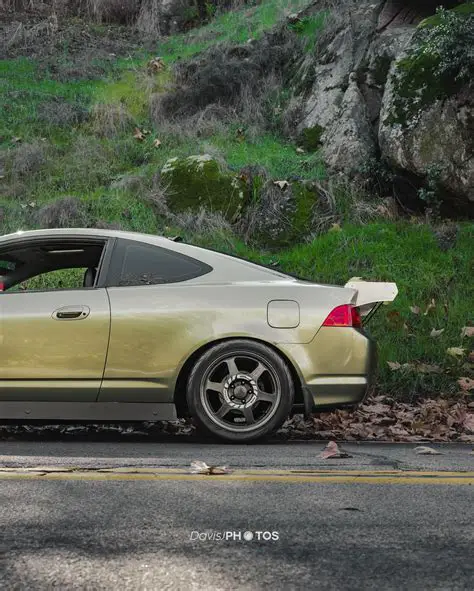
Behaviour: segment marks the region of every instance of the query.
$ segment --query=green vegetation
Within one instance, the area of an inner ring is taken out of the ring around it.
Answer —
[[[261,80],[264,60],[252,69],[240,68],[248,52],[255,63],[252,47],[288,13],[304,8],[308,0],[271,0],[216,16],[207,26],[161,40],[152,53],[98,60],[92,64],[102,75],[93,79],[82,67],[66,43],[60,58],[76,72],[67,79],[38,57],[0,61],[0,233],[39,227],[78,226],[114,227],[152,233],[181,234],[190,242],[234,253],[321,282],[344,283],[354,275],[365,279],[396,281],[401,293],[393,306],[381,309],[370,325],[380,344],[379,388],[406,399],[422,394],[456,391],[456,377],[473,375],[466,358],[470,346],[460,338],[461,328],[473,324],[472,249],[473,225],[462,224],[458,235],[440,245],[437,228],[421,222],[399,222],[383,203],[346,184],[327,180],[319,152],[322,129],[316,126],[293,143],[282,134],[282,114],[292,95],[284,70]],[[214,70],[201,84],[215,102],[169,115],[162,111],[162,99],[176,100],[178,90],[177,79],[191,59],[198,72],[211,57],[232,49],[237,42],[245,57],[233,56],[233,72],[243,71],[236,93],[226,103],[213,95]],[[290,46],[289,52],[311,50],[325,21],[321,14],[281,27],[281,46]],[[179,175],[181,186],[173,174],[162,172],[167,162],[196,162],[207,153],[213,158],[206,183],[196,175]],[[69,286],[82,279],[74,273],[33,279],[27,287]],[[423,197],[432,207],[436,207],[436,176]],[[221,190],[228,200],[234,191],[240,205],[229,208],[219,200]],[[445,354],[449,347],[463,347],[467,352],[458,359]],[[160,56],[166,68],[150,69],[148,60]],[[420,54],[405,71],[413,73],[422,58]],[[422,363],[438,367],[440,373],[422,371]],[[460,79],[464,80],[462,54],[457,52]],[[387,361],[410,365],[392,371]],[[387,63],[380,62],[380,80],[386,75]],[[429,336],[431,329],[445,331],[437,338]],[[455,22],[443,11],[436,18]],[[417,89],[408,85],[407,98]],[[422,309],[417,315],[409,309],[418,306]],[[435,306],[423,315],[434,298]]]
[[[217,43],[245,43],[250,39],[259,39],[266,32],[270,30],[287,14],[296,12],[308,5],[308,0],[267,0],[241,9],[225,12],[219,15],[209,24],[184,34],[173,36],[158,44],[156,54],[162,56],[168,64],[180,59],[190,58]],[[305,19],[305,25],[301,34],[307,36],[315,34],[321,28],[323,21],[322,17]]]
[[[230,174],[220,166],[217,161],[207,154],[196,156],[190,156],[184,159],[172,158],[167,161],[161,172],[161,178],[167,189],[167,205],[173,213],[189,210],[198,211],[203,207],[212,212],[219,212],[231,222],[245,204],[246,192],[242,181],[235,175]]]
[[[474,2],[469,2],[452,10],[438,9],[435,16],[422,22],[419,27],[408,55],[399,60],[393,77],[395,97],[392,114],[388,122],[407,125],[416,118],[421,111],[436,100],[451,96],[474,79],[474,55],[472,49],[474,45]]]

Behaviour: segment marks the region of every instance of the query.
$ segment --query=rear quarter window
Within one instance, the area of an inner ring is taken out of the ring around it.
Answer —
[[[132,286],[164,284],[181,282],[201,276],[212,271],[212,267],[191,257],[156,246],[129,241],[120,241],[116,250],[113,254],[109,286]]]

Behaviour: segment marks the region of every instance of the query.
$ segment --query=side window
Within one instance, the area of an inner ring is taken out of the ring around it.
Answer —
[[[84,279],[87,268],[73,268],[71,269],[62,269],[41,274],[17,284],[11,291],[24,290],[38,290],[42,291],[47,290],[74,289],[80,289],[84,287]]]
[[[23,291],[44,291],[74,289],[93,288],[95,283],[105,249],[106,243],[103,239],[57,238],[52,237],[51,240],[35,239],[15,243],[8,247],[0,253],[0,291],[12,292]]]
[[[118,254],[121,263],[118,269],[115,264],[113,267],[112,278],[108,285],[115,286],[133,286],[162,284],[186,281],[200,276],[212,271],[211,267],[193,258],[165,249],[151,245],[128,241],[122,241]]]

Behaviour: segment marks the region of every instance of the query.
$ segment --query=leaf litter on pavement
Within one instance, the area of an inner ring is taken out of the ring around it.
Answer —
[[[431,447],[425,446],[419,446],[414,448],[414,452],[419,455],[443,455],[442,452]]]
[[[214,475],[220,475],[227,474],[231,472],[227,466],[223,466],[207,465],[204,461],[198,460],[194,460],[191,464],[191,473],[195,474]]]
[[[306,419],[300,415],[295,415],[285,423],[280,431],[281,435],[290,438],[348,441],[436,442],[445,442],[454,441],[466,443],[474,443],[474,402],[466,396],[451,400],[445,399],[428,399],[412,404],[397,401],[388,396],[380,395],[370,398],[355,410],[339,410],[317,414]]]
[[[335,441],[330,441],[325,448],[319,455],[320,458],[324,459],[347,458],[351,458],[351,455],[340,448]]]

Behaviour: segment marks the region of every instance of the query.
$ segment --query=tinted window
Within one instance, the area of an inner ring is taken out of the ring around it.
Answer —
[[[118,273],[113,273],[112,285],[125,286],[150,285],[179,282],[187,280],[206,274],[213,269],[207,265],[187,256],[154,246],[127,241],[122,241],[120,252],[122,263]]]

